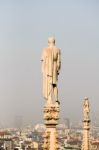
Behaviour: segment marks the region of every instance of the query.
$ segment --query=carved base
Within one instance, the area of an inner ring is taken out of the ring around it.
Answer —
[[[45,125],[49,125],[50,127],[50,124],[52,128],[52,125],[55,126],[58,124],[59,116],[59,110],[60,112],[59,105],[57,104],[53,104],[49,105],[46,105],[44,108],[44,115]]]
[[[59,107],[59,106],[56,102],[56,104],[46,105],[44,108],[44,119],[46,127],[46,130],[44,135],[44,139],[43,150],[59,150],[58,139],[58,134],[56,128],[57,123],[58,125],[59,115],[59,110],[60,112]]]

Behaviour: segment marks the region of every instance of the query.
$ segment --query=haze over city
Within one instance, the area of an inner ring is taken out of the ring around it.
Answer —
[[[59,1],[55,0],[42,1],[26,0],[19,0],[15,1],[11,0],[1,0],[0,3],[0,126],[12,126],[14,121],[15,116],[22,116],[24,124],[32,124],[39,123],[43,122],[43,114],[44,100],[42,94],[42,83],[41,62],[41,58],[42,48],[47,47],[48,37],[50,36],[54,36],[56,40],[56,46],[60,48],[62,53],[61,57],[62,59],[62,66],[59,78],[59,84],[58,82],[59,92],[59,98],[61,105],[61,112],[60,117],[61,119],[69,117],[71,121],[82,121],[82,101],[85,96],[89,97],[91,108],[91,116],[94,120],[99,114],[99,108],[98,110],[99,102],[99,64],[99,0],[90,1],[82,0],[84,1],[76,0],[67,1],[63,0]]]

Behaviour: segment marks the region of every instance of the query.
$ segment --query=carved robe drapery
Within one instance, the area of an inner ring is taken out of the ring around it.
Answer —
[[[48,100],[48,96],[51,94],[51,90],[54,90],[52,89],[54,84],[55,87],[56,85],[57,87],[58,76],[60,68],[61,63],[60,60],[60,49],[59,49],[54,46],[46,48],[43,50],[42,57],[42,64],[43,80],[43,94],[44,98]]]
[[[90,113],[89,106],[89,102],[87,98],[85,101],[84,99],[83,107],[83,111],[84,119],[89,119],[89,111]]]

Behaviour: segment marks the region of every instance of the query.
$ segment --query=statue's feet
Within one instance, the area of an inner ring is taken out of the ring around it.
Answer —
[[[51,100],[48,100],[46,104],[48,106],[52,105],[53,104]]]

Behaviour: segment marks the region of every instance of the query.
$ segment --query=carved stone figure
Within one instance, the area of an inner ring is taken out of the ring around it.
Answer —
[[[61,65],[61,60],[60,56],[61,54],[60,49],[55,46],[55,39],[52,37],[51,36],[48,40],[48,47],[43,50],[41,61],[42,61],[42,65],[43,81],[43,95],[45,99],[46,99],[48,104],[51,104],[56,101],[58,102],[58,89],[57,85],[58,81],[58,76],[60,71]]]
[[[87,119],[88,121],[89,117],[89,111],[90,113],[89,106],[89,102],[87,97],[85,97],[83,105],[83,109],[84,119]]]

